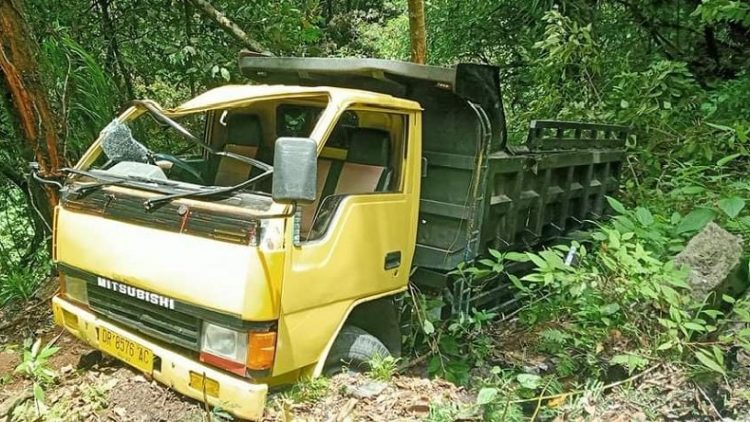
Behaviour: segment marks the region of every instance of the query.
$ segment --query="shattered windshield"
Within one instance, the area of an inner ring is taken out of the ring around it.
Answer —
[[[327,103],[320,102],[262,101],[247,107],[213,110],[172,117],[167,116],[152,104],[143,102],[146,111],[132,119],[114,120],[102,130],[100,155],[83,171],[105,177],[119,177],[157,185],[169,194],[187,191],[200,191],[202,195],[212,189],[220,193],[229,193],[232,189],[266,194],[272,191],[271,178],[274,140],[282,136],[309,137],[316,126]],[[108,180],[98,180],[100,184],[115,184]]]

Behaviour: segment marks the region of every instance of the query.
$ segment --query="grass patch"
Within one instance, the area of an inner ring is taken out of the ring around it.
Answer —
[[[369,377],[376,380],[385,381],[391,380],[398,370],[398,365],[399,359],[392,356],[381,357],[380,355],[375,355],[368,363],[369,369],[366,374]]]

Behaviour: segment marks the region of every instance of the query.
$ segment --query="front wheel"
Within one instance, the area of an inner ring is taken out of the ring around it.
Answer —
[[[381,341],[364,330],[354,326],[344,326],[338,335],[327,357],[324,371],[325,375],[330,376],[342,372],[343,368],[356,372],[362,372],[369,369],[369,362],[377,356],[384,358],[392,355]]]

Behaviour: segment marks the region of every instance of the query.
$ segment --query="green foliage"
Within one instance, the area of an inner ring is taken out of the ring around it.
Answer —
[[[376,355],[368,361],[368,370],[366,374],[369,377],[376,380],[385,381],[390,381],[397,372],[398,368],[398,364],[400,359],[389,356],[383,357],[379,355]]]
[[[740,24],[746,27],[750,27],[750,6],[745,2],[734,0],[704,0],[696,9],[693,13],[694,16],[699,16],[704,22],[712,24],[723,22],[728,22]]]
[[[27,300],[31,298],[35,292],[40,282],[40,279],[37,273],[28,270],[20,269],[12,269],[4,274],[0,274],[0,307],[13,300]]]
[[[296,383],[286,392],[285,392],[280,400],[295,403],[308,403],[319,399],[327,393],[330,387],[329,379],[324,377],[317,377],[315,378],[306,379]]]
[[[629,354],[622,354],[613,356],[610,360],[610,363],[623,366],[628,370],[629,374],[632,374],[637,371],[645,369],[648,364],[649,364],[649,360],[635,354],[627,353]]]
[[[46,39],[41,48],[48,79],[52,79],[49,84],[52,88],[51,95],[58,106],[65,124],[62,135],[66,142],[65,156],[72,161],[77,160],[104,126],[113,118],[113,113],[118,106],[114,82],[94,57],[68,35],[62,33]]]
[[[41,339],[37,339],[33,344],[29,338],[25,343],[22,358],[22,362],[15,368],[15,372],[21,374],[32,381],[32,392],[36,404],[37,414],[40,415],[40,408],[44,405],[45,394],[44,389],[54,381],[56,374],[49,366],[48,361],[55,353],[59,351],[59,347],[48,344],[43,347],[41,345]]]

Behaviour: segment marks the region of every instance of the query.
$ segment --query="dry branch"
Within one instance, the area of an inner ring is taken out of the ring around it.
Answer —
[[[13,409],[21,404],[27,400],[31,399],[33,396],[30,391],[25,391],[12,396],[1,403],[0,404],[0,419],[7,417],[7,420],[10,420]]]
[[[508,404],[513,404],[531,402],[535,402],[543,400],[555,399],[556,398],[573,396],[591,391],[592,390],[582,389],[559,394],[549,395],[543,395],[528,399],[521,399],[508,401]],[[659,363],[641,372],[626,379],[609,384],[600,388],[602,392],[633,381],[642,377],[660,367],[662,365]]]

